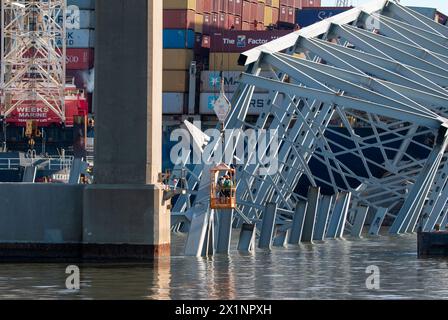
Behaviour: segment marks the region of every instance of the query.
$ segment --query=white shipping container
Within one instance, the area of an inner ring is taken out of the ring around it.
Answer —
[[[66,23],[67,30],[86,29],[95,29],[95,11],[91,10],[79,10],[77,11],[67,10]],[[62,18],[60,14],[57,18],[57,21],[60,25],[62,22]]]
[[[74,5],[79,7],[79,9],[87,9],[91,10],[95,9],[95,1],[97,0],[67,0],[67,6]]]
[[[87,48],[94,47],[95,39],[95,34],[94,30],[88,29],[80,29],[78,30],[67,30],[66,34],[66,38],[67,48]],[[62,46],[62,44],[61,39],[58,39],[57,44],[58,46]]]
[[[201,92],[213,92],[217,93],[220,92],[221,82],[221,77],[219,71],[201,71]],[[235,92],[239,84],[239,78],[241,74],[241,71],[223,71],[224,82],[225,92]],[[264,71],[260,75],[267,78],[273,78],[272,72]],[[256,88],[254,92],[261,93],[267,93],[268,90],[261,88]]]
[[[163,114],[183,114],[184,109],[185,101],[186,98],[184,93],[163,93]]]
[[[251,103],[248,111],[248,115],[260,115],[264,108],[268,105],[270,94],[268,93],[255,93],[253,95]],[[219,94],[211,93],[201,93],[200,98],[200,114],[205,115],[211,115],[215,114],[213,109],[214,101],[218,98]],[[276,101],[276,105],[277,104],[281,103],[282,95],[279,95]],[[233,94],[227,96],[230,100]]]

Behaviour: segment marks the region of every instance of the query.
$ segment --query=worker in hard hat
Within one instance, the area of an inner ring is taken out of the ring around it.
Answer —
[[[223,200],[225,197],[224,185],[225,181],[225,176],[220,176],[222,177],[219,177],[217,186],[218,186],[217,190],[219,199],[220,199],[220,202],[223,202]]]
[[[223,178],[225,178],[224,183],[224,194],[226,198],[230,198],[231,194],[231,190],[233,186],[233,184],[232,180],[231,180],[229,175],[227,175]]]

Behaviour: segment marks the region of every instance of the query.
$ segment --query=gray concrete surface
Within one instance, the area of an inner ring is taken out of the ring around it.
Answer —
[[[158,245],[169,243],[170,239],[170,232],[164,232],[164,225],[169,224],[170,214],[168,210],[161,212],[157,211],[159,207],[167,208],[159,204],[162,202],[162,190],[158,189],[153,185],[90,185],[85,188],[83,223],[84,227],[83,235],[84,243],[107,244],[127,244],[150,245]],[[154,212],[158,213],[156,216]]]
[[[163,1],[131,0],[96,0],[95,92],[95,164],[94,173],[95,185],[86,187],[82,186],[40,185],[26,185],[20,184],[0,186],[0,249],[14,253],[10,257],[19,257],[22,253],[27,255],[34,248],[25,246],[19,248],[1,245],[10,242],[57,244],[69,242],[81,244],[82,254],[94,258],[129,258],[146,259],[169,254],[170,236],[170,215],[163,198],[163,187],[157,183],[162,166],[162,95],[163,35],[162,31]],[[54,246],[40,246],[39,254],[58,249]]]
[[[0,243],[80,243],[82,239],[83,185],[41,184],[2,183],[0,186]]]

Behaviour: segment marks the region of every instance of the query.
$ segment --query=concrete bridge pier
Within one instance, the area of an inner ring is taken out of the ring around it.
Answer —
[[[84,194],[83,227],[83,257],[91,259],[100,258],[149,259],[170,254],[170,213],[163,199],[163,186],[158,183],[158,175],[161,171],[162,129],[162,64],[163,60],[162,29],[163,1],[133,0],[98,0],[96,4],[95,95],[95,160],[94,185],[86,187]]]

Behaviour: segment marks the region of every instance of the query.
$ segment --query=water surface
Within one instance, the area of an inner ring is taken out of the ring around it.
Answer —
[[[212,258],[196,258],[181,256],[185,236],[173,236],[172,258],[162,260],[157,264],[80,264],[81,274],[81,290],[74,292],[65,289],[66,271],[67,264],[0,264],[0,299],[220,299],[418,299],[448,299],[448,259],[416,259],[416,236],[390,237],[386,236],[357,240],[333,240],[321,243],[284,248],[276,248],[271,251],[258,250],[252,255],[232,251],[230,256],[218,255]],[[366,268],[371,265],[380,267],[380,290],[370,290],[366,288]],[[231,247],[236,248],[236,238]]]

